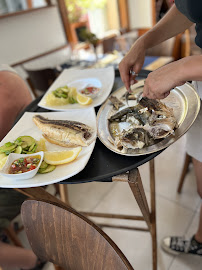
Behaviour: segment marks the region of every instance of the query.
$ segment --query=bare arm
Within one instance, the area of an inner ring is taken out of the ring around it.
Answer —
[[[150,73],[145,82],[144,88],[143,95],[153,99],[162,99],[166,97],[174,87],[179,86],[183,84],[187,81],[192,80],[202,81],[202,55],[194,55],[196,56],[191,56],[183,58],[177,61],[173,62],[158,69]]]
[[[178,10],[174,4],[161,20],[150,30],[147,33],[141,37],[144,41],[145,50],[159,44],[164,41],[182,32],[183,32],[193,24],[188,18],[178,11]]]
[[[153,28],[138,39],[131,48],[127,55],[122,60],[119,65],[119,69],[122,80],[128,90],[131,83],[132,84],[135,82],[131,82],[134,78],[129,75],[131,69],[137,73],[140,71],[143,65],[145,56],[146,50],[182,32],[191,26],[193,23],[189,20],[182,14],[178,10],[174,4],[166,14]]]

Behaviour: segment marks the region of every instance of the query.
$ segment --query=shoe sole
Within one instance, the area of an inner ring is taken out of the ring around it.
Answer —
[[[164,251],[172,255],[178,255],[182,252],[175,251],[163,244],[161,246]]]

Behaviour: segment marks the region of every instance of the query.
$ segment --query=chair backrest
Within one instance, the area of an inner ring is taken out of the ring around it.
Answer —
[[[48,69],[34,70],[29,70],[25,68],[24,69],[29,77],[29,81],[31,84],[30,86],[35,89],[42,91],[47,91],[50,86],[54,81],[57,77],[58,75],[55,69],[47,68]]]
[[[113,34],[107,37],[103,38],[102,42],[103,48],[103,53],[106,53],[113,52],[115,48],[115,44],[117,36],[116,34]]]
[[[21,214],[26,233],[31,246],[34,252],[40,259],[53,262],[55,264],[65,269],[76,270],[124,270],[133,269],[129,262],[120,250],[112,240],[98,227],[94,223],[75,211],[75,210],[69,207],[64,208],[64,207],[40,201],[28,200],[23,203],[21,210]]]

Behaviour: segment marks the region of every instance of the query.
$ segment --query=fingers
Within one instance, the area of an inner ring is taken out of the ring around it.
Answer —
[[[123,82],[127,90],[129,90],[130,86],[131,85],[132,85],[137,82],[135,79],[136,75],[137,76],[133,66],[127,58],[125,58],[120,62],[119,67],[120,75]]]
[[[165,92],[160,92],[158,88],[155,89],[155,87],[149,86],[145,83],[143,91],[143,95],[141,96],[146,97],[150,99],[163,99],[167,97],[170,93],[170,90]]]

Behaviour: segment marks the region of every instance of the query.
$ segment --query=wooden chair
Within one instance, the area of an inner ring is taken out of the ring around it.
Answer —
[[[48,69],[34,70],[27,69],[23,67],[25,71],[28,75],[28,79],[27,80],[36,98],[38,95],[36,91],[37,90],[39,90],[43,92],[47,91],[48,89],[55,80],[59,74],[59,73],[56,69],[46,68]]]
[[[132,267],[124,255],[112,240],[98,227],[94,223],[71,208],[54,202],[51,203],[33,200],[28,200],[23,203],[21,210],[21,214],[26,233],[31,246],[35,254],[42,260],[50,261],[64,269],[75,270],[102,270],[120,270],[133,269]]]

